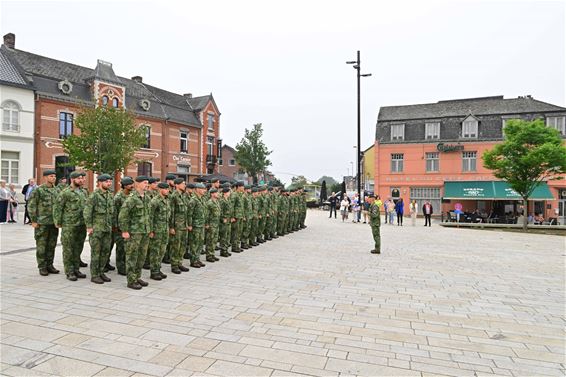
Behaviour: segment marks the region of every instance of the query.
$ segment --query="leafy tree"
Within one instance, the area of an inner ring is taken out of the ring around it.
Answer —
[[[543,120],[538,119],[533,121],[515,120],[508,121],[504,130],[506,140],[483,154],[483,162],[485,167],[492,170],[495,176],[508,182],[511,188],[515,190],[523,199],[523,208],[524,212],[523,231],[527,229],[528,220],[527,209],[527,200],[539,184],[544,181],[551,180],[563,179],[562,174],[566,173],[566,147],[564,147],[562,138],[557,130],[546,126]]]
[[[263,133],[262,124],[258,123],[253,126],[252,130],[245,129],[245,134],[241,141],[236,145],[235,150],[236,151],[234,156],[236,161],[244,172],[253,177],[254,184],[257,184],[259,174],[272,164],[268,158],[271,153],[261,139]]]
[[[327,191],[327,187],[326,180],[323,180],[322,183],[320,194],[320,202],[322,205],[322,202],[326,201],[328,196]]]
[[[320,185],[322,185],[322,181],[326,181],[326,184],[331,186],[337,183],[338,183],[333,177],[327,176],[323,176],[317,180],[316,183]]]
[[[342,184],[340,183],[336,183],[332,185],[331,184],[331,188],[330,192],[333,193],[331,192],[337,193],[341,191],[342,189]]]
[[[135,118],[133,114],[122,109],[103,107],[83,108],[75,119],[75,126],[80,132],[63,140],[64,151],[69,155],[69,164],[81,166],[100,174],[105,173],[113,174],[118,171],[122,171],[131,163],[135,161],[134,154],[145,142],[144,130],[135,127]]]
[[[273,179],[269,182],[272,186],[277,186],[284,187],[284,184],[277,178],[275,178]]]
[[[291,182],[291,184],[287,187],[291,189],[302,187],[308,184],[308,180],[304,176],[300,175],[301,176],[296,176],[292,177]]]

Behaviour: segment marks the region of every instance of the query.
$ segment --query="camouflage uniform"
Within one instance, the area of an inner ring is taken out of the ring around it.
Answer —
[[[299,227],[302,228],[306,228],[305,223],[307,211],[306,198],[306,193],[304,192],[303,191],[299,197],[300,206],[300,210]]]
[[[281,194],[279,198],[278,209],[278,220],[277,222],[278,228],[277,232],[279,236],[282,236],[286,234],[286,227],[288,211],[288,197],[285,195]]]
[[[243,201],[242,194],[236,191],[232,193],[231,198],[233,206],[233,213],[232,217],[237,220],[231,224],[231,237],[232,251],[236,252],[240,252],[241,250],[240,246],[242,225],[242,218],[244,217],[243,208]]]
[[[271,239],[270,235],[272,223],[271,219],[272,215],[272,207],[271,194],[267,191],[264,190],[264,203],[265,223],[263,233],[264,239],[269,240]]]
[[[58,230],[55,226],[53,220],[53,208],[57,195],[57,191],[55,187],[43,184],[33,190],[28,201],[28,210],[31,222],[39,224],[34,230],[34,235],[36,243],[36,257],[38,268],[42,269],[53,266],[56,244],[57,244]]]
[[[86,202],[89,193],[79,187],[73,188],[72,186],[61,192],[57,198],[53,207],[53,214],[54,222],[56,226],[62,227],[61,238],[63,250],[63,260],[65,272],[68,275],[79,271],[80,265],[80,258],[86,237],[86,228],[83,213]]]
[[[169,229],[173,228],[172,217],[172,213],[168,199],[159,194],[150,201],[149,212],[150,232],[154,233],[153,238],[150,238],[149,243],[150,267],[152,275],[160,273],[162,260],[168,244],[169,234]]]
[[[257,241],[256,243],[258,232],[258,196],[251,196],[251,207],[249,217],[250,227],[251,229],[249,234],[249,238],[248,243],[256,247]]]
[[[230,238],[231,222],[231,218],[233,213],[233,209],[232,204],[229,198],[222,197],[220,200],[221,213],[221,217],[219,233],[220,241],[220,255],[225,256],[230,246]]]
[[[243,210],[241,243],[243,248],[248,248],[249,246],[248,242],[250,234],[252,230],[251,218],[250,214],[251,210],[251,198],[249,193],[244,192],[242,196]]]
[[[112,194],[108,191],[103,191],[98,187],[88,198],[83,212],[86,228],[93,228],[93,232],[89,236],[89,241],[91,248],[91,263],[90,267],[91,273],[91,278],[100,277],[104,272],[104,268],[108,262],[111,250],[111,244],[112,230],[114,219],[114,206]]]
[[[115,255],[116,263],[116,267],[119,274],[126,275],[126,258],[124,240],[122,236],[122,233],[119,227],[118,219],[119,213],[121,209],[123,204],[126,200],[129,194],[127,196],[123,189],[115,195],[113,200],[115,209],[114,226],[115,228],[113,232],[112,243],[116,245]]]
[[[380,253],[380,211],[379,207],[376,202],[375,202],[370,205],[369,211],[370,219],[370,225],[372,230],[372,234],[374,239],[374,249],[376,253]]]
[[[142,268],[145,260],[149,244],[149,202],[145,195],[141,196],[138,191],[134,191],[128,196],[121,209],[119,215],[119,226],[122,232],[129,232],[130,239],[125,239],[126,265],[127,280],[128,284],[132,284],[138,281],[141,277]]]
[[[182,264],[183,254],[184,254],[187,241],[187,204],[184,197],[185,193],[175,190],[171,195],[170,203],[171,207],[172,224],[176,234],[170,236],[170,248],[171,256],[170,254],[171,266],[173,268],[178,267]]]
[[[192,228],[189,239],[190,245],[190,256],[191,265],[199,261],[200,259],[200,252],[204,245],[204,229],[206,217],[207,216],[205,203],[204,202],[204,198],[194,195],[189,204],[188,211],[188,218],[187,225]]]
[[[277,234],[276,236],[277,231],[278,213],[279,197],[280,195],[276,192],[275,191],[271,193],[272,206],[271,227],[270,232],[270,236],[273,238],[277,238]]]
[[[206,252],[207,258],[214,257],[214,253],[216,245],[218,241],[219,234],[219,230],[221,215],[221,208],[219,200],[211,198],[206,202],[206,211],[207,215],[206,220],[206,224],[208,225],[208,229],[206,229],[205,239],[206,241]]]
[[[258,242],[262,243],[263,242],[264,232],[266,221],[266,204],[265,197],[262,191],[257,197],[258,209],[258,221],[257,234]]]

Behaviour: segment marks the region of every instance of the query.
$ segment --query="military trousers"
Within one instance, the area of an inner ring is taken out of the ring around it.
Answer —
[[[232,249],[235,250],[240,250],[241,233],[242,225],[242,220],[238,218],[237,218],[235,222],[231,223],[231,241]]]
[[[285,232],[284,230],[285,218],[284,214],[280,213],[278,216],[277,225],[277,232],[280,236],[284,234]]]
[[[258,219],[257,236],[259,239],[263,239],[264,238],[264,234],[266,219],[265,215],[262,215],[262,217]]]
[[[141,278],[141,273],[146,256],[149,244],[149,235],[142,233],[130,233],[130,239],[125,239],[126,259],[126,265],[127,281],[129,285]]]
[[[256,242],[258,223],[258,218],[254,216],[255,217],[250,218],[249,223],[250,221],[250,231],[248,235],[248,243],[250,244]]]
[[[215,248],[218,240],[219,234],[219,229],[218,225],[214,226],[210,226],[206,231],[205,237],[206,249],[206,253],[207,257],[214,256]]]
[[[230,236],[231,226],[229,220],[228,221],[228,222],[220,224],[219,233],[220,243],[220,247],[221,251],[226,251],[229,249],[230,245]]]
[[[204,244],[204,239],[205,235],[204,230],[204,226],[193,226],[189,238],[190,242],[191,258],[191,264],[199,260],[200,260],[200,252],[203,248]]]
[[[170,257],[171,259],[171,267],[178,267],[182,265],[183,257],[185,250],[187,242],[187,231],[185,227],[181,228],[175,228],[175,234],[170,236],[171,248],[170,247],[171,253]]]
[[[248,216],[245,221],[242,218],[242,228],[241,243],[247,245],[248,243],[249,236],[251,229],[251,224],[250,219]]]
[[[272,214],[271,232],[270,232],[272,237],[276,235],[278,227],[278,216],[276,212],[273,216]]]
[[[271,234],[272,219],[271,215],[270,215],[265,218],[265,224],[264,231],[263,233],[265,238],[269,238]]]
[[[151,273],[154,274],[159,273],[161,269],[161,262],[168,246],[169,236],[168,232],[158,232],[154,234],[154,237],[149,239],[149,246],[148,250],[150,266]]]
[[[91,249],[91,260],[90,269],[92,277],[97,277],[101,275],[104,271],[106,265],[109,259],[111,249],[112,231],[102,231],[94,230],[92,234],[89,235],[89,242]]]
[[[63,261],[65,274],[73,273],[80,270],[80,256],[83,250],[84,244],[86,237],[86,225],[80,225],[78,226],[62,226],[61,239],[63,251]]]
[[[115,253],[116,267],[118,272],[121,273],[126,274],[126,258],[124,240],[122,236],[120,231],[114,231],[113,234],[113,242],[115,245]]]
[[[374,247],[376,251],[380,252],[380,226],[378,225],[371,224],[372,233],[374,240]]]
[[[56,245],[59,231],[54,224],[41,224],[36,228],[34,230],[34,236],[36,243],[36,259],[39,270],[53,265]]]

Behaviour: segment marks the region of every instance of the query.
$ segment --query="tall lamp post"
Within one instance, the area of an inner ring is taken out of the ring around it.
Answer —
[[[362,198],[361,193],[361,181],[360,177],[361,167],[361,106],[360,79],[362,77],[367,77],[371,76],[371,73],[365,74],[360,74],[361,67],[360,52],[358,49],[357,54],[357,61],[347,61],[346,64],[353,64],[353,68],[357,70],[357,185],[358,197],[361,202]]]

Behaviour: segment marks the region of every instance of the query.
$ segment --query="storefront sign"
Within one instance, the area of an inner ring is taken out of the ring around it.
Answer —
[[[484,190],[484,188],[478,187],[465,187],[461,190],[463,190],[463,196],[466,197],[485,197]]]
[[[189,157],[181,155],[173,155],[173,160],[177,162],[185,163],[189,164],[191,163],[191,159]]]
[[[438,143],[437,146],[437,150],[441,152],[449,152],[460,151],[464,150],[464,146],[459,144],[450,144]]]

